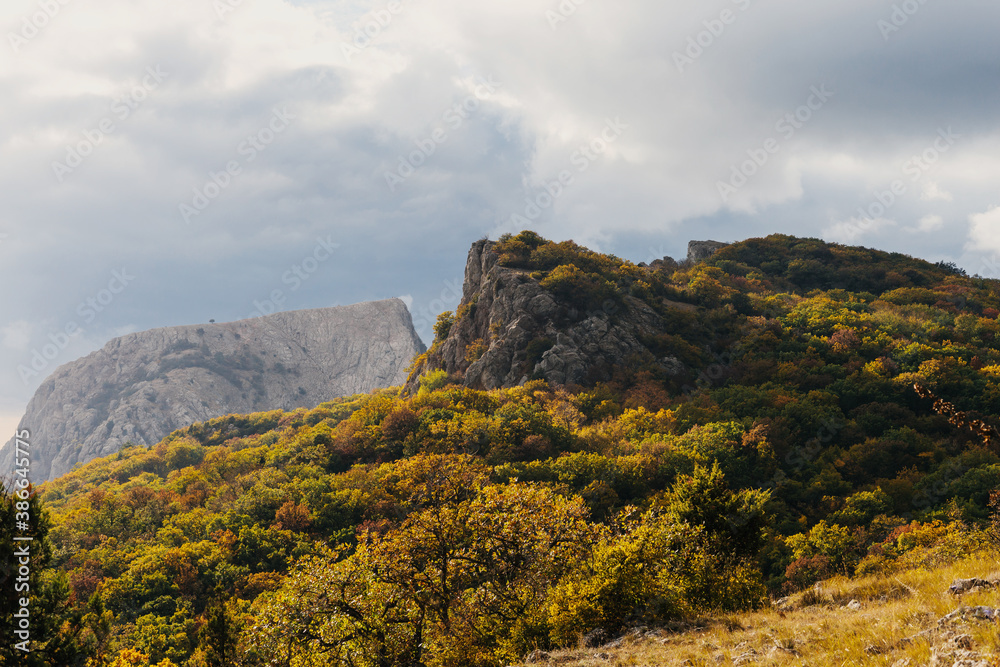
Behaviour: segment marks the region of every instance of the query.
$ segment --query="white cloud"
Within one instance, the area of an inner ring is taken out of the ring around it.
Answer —
[[[113,329],[108,330],[107,335],[112,338],[124,336],[140,330],[135,324],[127,324],[122,326],[111,328]],[[97,349],[98,345],[93,347]]]
[[[941,229],[943,226],[944,220],[940,215],[932,214],[928,214],[921,218],[917,229],[921,232],[932,232]]]
[[[25,320],[18,320],[7,326],[0,328],[0,338],[4,347],[11,350],[20,351],[26,350],[30,342],[33,328],[31,324]]]
[[[387,3],[330,2],[298,7],[279,0],[244,1],[222,18],[204,1],[107,0],[99,8],[73,3],[0,70],[11,77],[7,125],[20,128],[8,164],[31,164],[25,207],[53,185],[44,171],[107,112],[112,97],[158,63],[171,77],[88,158],[61,194],[71,200],[120,201],[106,185],[124,180],[151,207],[164,212],[233,154],[236,145],[264,121],[269,104],[289,103],[299,115],[295,141],[286,141],[281,163],[242,178],[220,201],[253,204],[258,197],[273,202],[304,186],[288,159],[298,160],[299,171],[346,170],[324,175],[338,194],[310,192],[321,207],[342,202],[350,213],[365,208],[367,199],[385,196],[379,177],[405,147],[424,136],[479,76],[495,76],[505,85],[478,116],[493,135],[451,133],[446,148],[462,160],[433,159],[402,192],[405,198],[478,175],[496,185],[481,193],[500,219],[534,189],[568,167],[577,151],[594,140],[608,117],[621,117],[630,127],[623,137],[577,178],[562,200],[541,219],[599,236],[613,216],[642,231],[726,210],[754,214],[807,196],[805,182],[852,180],[860,188],[880,187],[908,154],[920,151],[935,134],[934,125],[895,145],[847,145],[829,136],[831,124],[843,121],[842,101],[852,92],[849,84],[830,85],[835,95],[816,110],[808,109],[813,89],[826,84],[820,74],[769,80],[767,96],[738,79],[748,63],[775,55],[775,36],[830,25],[854,25],[866,3],[851,0],[811,18],[794,12],[789,1],[774,7],[736,3],[737,21],[680,74],[673,60],[717,13],[693,4],[582,5],[553,31],[546,16],[547,5],[524,0],[484,5],[447,0],[406,1],[391,15]],[[722,202],[715,185],[772,137],[780,146],[729,202]],[[830,71],[869,48],[832,39],[835,29],[826,27],[804,56],[824,62]],[[469,156],[493,153],[506,138],[527,162],[520,174],[482,171],[486,164],[469,165]],[[523,176],[526,194],[499,185],[511,176]],[[932,182],[923,189],[925,198],[950,198]],[[32,5],[23,3],[10,11],[12,21]],[[881,47],[881,36],[872,30],[870,47]],[[316,148],[291,155],[295,145]],[[809,114],[805,123],[793,119],[796,112]],[[356,42],[366,28],[375,37]],[[24,181],[21,168],[9,180]],[[209,218],[224,207],[213,203]],[[172,223],[166,214],[154,226]]]
[[[984,253],[991,252],[1000,252],[1000,206],[996,206],[982,213],[974,214],[969,216],[970,224],[969,237],[970,241],[967,245],[968,250]]]
[[[824,229],[822,233],[824,238],[832,241],[850,244],[857,244],[866,236],[874,235],[891,227],[897,226],[897,222],[893,220],[884,218],[871,218],[854,217],[836,222]]]
[[[922,185],[921,200],[928,201],[940,200],[949,202],[953,200],[952,194],[941,189],[938,183],[933,181],[928,181]]]

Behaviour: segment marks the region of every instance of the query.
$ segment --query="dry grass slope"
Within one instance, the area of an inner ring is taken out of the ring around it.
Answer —
[[[1000,557],[995,553],[984,553],[931,570],[913,570],[892,575],[854,579],[834,578],[786,599],[769,610],[702,620],[681,631],[637,629],[627,636],[600,647],[546,653],[536,652],[522,665],[559,665],[563,667],[717,666],[722,665],[840,667],[855,665],[974,667],[1000,665],[1000,621],[974,618],[971,607],[1000,607],[1000,587],[986,588],[957,597],[947,591],[954,579],[975,577],[1000,582]],[[963,618],[941,622],[942,618],[963,607],[968,608]]]

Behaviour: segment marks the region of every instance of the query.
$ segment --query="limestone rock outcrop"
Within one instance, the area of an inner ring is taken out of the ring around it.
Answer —
[[[347,306],[283,312],[260,318],[224,323],[158,328],[113,339],[100,350],[56,369],[42,384],[30,402],[18,429],[30,430],[32,480],[39,482],[61,476],[76,464],[116,452],[125,443],[153,445],[174,430],[225,414],[310,407],[337,397],[403,384],[411,359],[424,351],[405,304],[397,298]],[[0,450],[0,471],[7,477],[13,462],[13,439]]]
[[[658,364],[669,376],[684,372],[684,365],[674,357],[655,357],[640,339],[664,331],[662,318],[641,300],[625,295],[620,302],[607,301],[601,309],[584,311],[559,300],[529,275],[529,271],[499,265],[494,242],[482,240],[473,244],[468,256],[459,316],[441,345],[429,352],[419,371],[442,369],[462,376],[465,386],[487,389],[514,386],[533,378],[544,378],[552,384],[590,384],[611,378],[615,368],[638,358]],[[416,372],[406,387],[411,391],[418,388]],[[684,308],[695,308],[686,304],[676,304]]]
[[[689,241],[688,248],[687,261],[690,263],[696,263],[709,258],[722,248],[731,244],[715,241],[708,241]]]

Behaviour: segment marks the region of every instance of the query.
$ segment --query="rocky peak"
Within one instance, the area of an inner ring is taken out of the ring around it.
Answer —
[[[482,240],[473,244],[467,259],[463,297],[447,335],[431,349],[409,379],[407,389],[412,391],[418,388],[418,378],[423,372],[440,369],[459,377],[466,386],[485,389],[514,386],[535,378],[543,378],[553,384],[588,384],[610,379],[617,367],[639,358],[656,363],[669,374],[678,374],[685,368],[675,357],[656,357],[640,340],[644,336],[653,335],[664,328],[662,318],[643,301],[627,295],[606,301],[599,307],[585,309],[546,290],[529,270],[500,265],[495,242]]]
[[[693,240],[688,242],[688,248],[687,257],[679,263],[670,256],[665,256],[661,259],[652,260],[648,265],[642,261],[637,266],[661,270],[673,271],[681,266],[686,266],[703,261],[709,258],[722,248],[732,244],[713,241],[697,241]]]
[[[688,245],[687,262],[694,263],[707,259],[713,255],[719,250],[731,244],[714,241],[697,241],[691,240]]]

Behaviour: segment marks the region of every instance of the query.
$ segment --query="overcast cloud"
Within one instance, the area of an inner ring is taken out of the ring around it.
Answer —
[[[871,246],[959,264],[972,273],[1000,277],[1000,39],[1000,6],[993,0],[846,0],[824,3],[762,0],[611,3],[607,0],[468,2],[445,0],[290,2],[279,0],[5,0],[0,15],[5,38],[0,48],[0,193],[0,272],[4,285],[0,327],[0,427],[9,432],[37,385],[50,371],[124,333],[160,326],[239,319],[270,309],[295,309],[405,296],[426,341],[432,315],[455,306],[466,250],[478,238],[530,226],[549,238],[574,240],[637,261],[683,254],[690,238],[730,241],[779,232]],[[19,372],[48,343],[66,347],[35,376]]]

